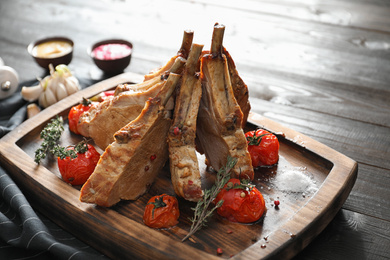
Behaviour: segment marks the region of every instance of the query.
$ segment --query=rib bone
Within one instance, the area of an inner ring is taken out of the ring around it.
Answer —
[[[183,35],[182,44],[177,54],[178,55],[173,56],[165,65],[160,68],[156,69],[156,70],[151,72],[151,73],[144,76],[144,81],[146,81],[159,76],[169,70],[170,70],[174,62],[177,57],[181,57],[187,60],[193,40],[194,32],[189,30],[185,30]]]

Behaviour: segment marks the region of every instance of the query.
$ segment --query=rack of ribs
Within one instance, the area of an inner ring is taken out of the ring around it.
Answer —
[[[153,98],[147,100],[144,108],[138,117],[117,131],[114,136],[115,141],[106,148],[99,161],[93,173],[81,189],[80,200],[87,203],[93,203],[102,206],[109,207],[115,204],[121,200],[135,200],[140,196],[144,194],[152,184],[166,162],[168,158],[168,149],[167,136],[171,123],[171,113],[165,110],[165,106],[174,91],[181,76],[176,74],[170,73],[168,79],[164,82],[160,92]]]
[[[115,95],[109,98],[104,101],[93,106],[88,111],[83,113],[80,117],[77,127],[80,134],[86,137],[90,137],[94,140],[95,144],[103,150],[114,141],[113,134],[122,127],[137,117],[141,112],[145,104],[145,101],[151,97],[155,97],[165,83],[170,72],[175,73],[180,73],[184,66],[185,60],[181,57],[177,57],[172,67],[162,75],[137,84],[125,84],[117,86],[115,91]],[[173,109],[173,104],[169,108]]]
[[[202,51],[203,45],[193,44],[183,72],[182,81],[179,92],[176,97],[174,114],[173,119],[173,123],[169,131],[168,138],[169,150],[170,168],[172,183],[175,191],[178,196],[190,201],[197,201],[203,197],[203,192],[201,186],[201,179],[195,146],[196,128],[198,110],[202,93],[202,88],[199,75],[200,67],[200,56]]]
[[[209,165],[213,167],[217,171],[226,164],[228,156],[237,158],[237,162],[235,166],[232,170],[232,177],[239,178],[245,178],[253,180],[254,174],[250,156],[248,152],[246,139],[242,128],[243,114],[234,95],[232,87],[226,55],[224,54],[222,45],[225,26],[219,24],[215,24],[213,33],[210,53],[203,55],[201,62],[202,97],[199,109],[197,125],[197,144],[200,151],[204,152]]]

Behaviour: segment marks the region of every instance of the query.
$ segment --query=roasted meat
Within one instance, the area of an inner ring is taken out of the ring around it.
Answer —
[[[202,198],[203,194],[201,186],[201,180],[195,146],[196,126],[199,105],[202,93],[201,81],[199,75],[200,65],[199,60],[203,45],[193,44],[183,73],[181,86],[175,102],[175,109],[173,118],[173,122],[168,135],[169,150],[170,168],[173,187],[177,195],[191,201],[197,201]]]
[[[103,150],[114,141],[113,134],[134,119],[139,115],[145,105],[145,101],[154,96],[160,91],[161,87],[165,84],[167,76],[169,72],[180,73],[185,64],[185,60],[179,56],[175,61],[174,65],[166,72],[158,77],[153,78],[147,81],[137,84],[128,84],[120,85],[116,88],[115,95],[92,107],[89,111],[82,114],[77,125],[78,130],[83,136],[92,138],[97,146],[98,146]]]
[[[249,100],[249,94],[248,87],[240,76],[236,68],[235,63],[230,54],[224,46],[222,52],[225,56],[227,60],[230,79],[234,95],[241,110],[243,114],[242,123],[242,127],[244,128],[246,124],[247,120],[251,107]],[[210,54],[210,51],[206,50],[208,51],[203,51],[202,56]]]
[[[249,113],[251,108],[249,100],[249,94],[247,85],[245,83],[239,75],[239,74],[236,68],[234,61],[229,53],[226,49],[227,48],[223,48],[223,53],[225,56],[227,60],[230,79],[234,95],[241,110],[243,114],[242,123],[242,127],[244,128],[246,124]]]
[[[225,26],[216,24],[214,28],[210,53],[202,56],[201,63],[202,97],[199,109],[197,125],[197,138],[199,149],[204,152],[208,163],[217,171],[226,164],[228,156],[237,158],[237,162],[232,171],[232,177],[253,179],[254,175],[253,167],[251,165],[251,159],[247,149],[247,142],[242,128],[243,114],[234,96],[226,57],[223,53],[222,43]]]
[[[187,59],[189,54],[193,39],[194,33],[194,32],[189,30],[185,30],[183,34],[182,44],[179,50],[176,55],[171,58],[165,65],[155,70],[144,76],[144,81],[146,81],[159,76],[167,71],[169,71],[174,63],[174,61],[179,57],[183,57],[181,58]]]
[[[82,202],[93,203],[102,206],[109,207],[115,204],[121,200],[134,200],[145,193],[154,181],[157,175],[161,170],[168,158],[168,144],[166,140],[169,129],[171,125],[171,119],[169,113],[164,107],[174,90],[181,76],[171,73],[168,78],[163,84],[161,91],[153,98],[147,100],[144,108],[139,116],[114,134],[115,141],[107,147],[105,151],[102,155],[94,171],[81,190],[80,199]]]

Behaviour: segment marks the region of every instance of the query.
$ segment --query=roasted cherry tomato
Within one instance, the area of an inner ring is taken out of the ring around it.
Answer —
[[[248,146],[248,150],[251,156],[252,164],[253,167],[265,166],[269,166],[273,165],[277,163],[279,159],[279,142],[276,136],[271,133],[267,131],[262,129],[257,129],[259,130],[247,132],[245,135],[247,140]]]
[[[61,174],[64,181],[73,185],[80,185],[84,184],[89,177],[93,172],[100,158],[100,155],[93,146],[89,144],[84,144],[87,145],[88,150],[84,150],[77,153],[77,157],[73,158],[67,157],[63,159],[59,158],[57,159],[59,170]],[[75,147],[70,147],[67,149],[75,149]]]
[[[166,194],[161,195],[155,196],[150,199],[146,205],[143,220],[146,225],[153,228],[168,228],[174,226],[178,223],[178,219],[180,215],[177,198]]]
[[[215,200],[216,205],[220,200],[223,200],[222,206],[217,209],[217,213],[221,216],[233,222],[248,223],[254,222],[260,219],[265,211],[265,203],[264,199],[262,195],[258,189],[252,185],[245,183],[245,180],[241,180],[233,178],[221,189]]]
[[[83,102],[71,108],[68,115],[69,127],[70,131],[71,131],[76,134],[80,134],[77,129],[77,125],[80,117],[83,113],[89,110],[93,103],[90,101],[86,99],[83,99]]]

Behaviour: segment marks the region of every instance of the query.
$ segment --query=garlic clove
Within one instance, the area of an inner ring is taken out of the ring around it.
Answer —
[[[46,96],[45,91],[44,93],[43,91],[39,97],[38,102],[40,106],[44,108],[48,107],[47,100],[46,101]]]
[[[42,110],[34,103],[32,103],[27,106],[27,118],[30,118],[34,116],[40,112]]]
[[[45,94],[46,92],[46,98],[48,106],[55,104],[58,100],[57,99],[55,96],[54,92],[52,91],[50,90],[52,89],[46,89]]]
[[[21,94],[24,100],[32,102],[33,101],[37,100],[43,91],[43,89],[40,84],[38,85],[29,87],[23,86],[21,90]]]
[[[57,100],[54,93],[50,90],[52,89],[47,88],[41,95],[43,95],[43,103],[39,105],[41,105],[45,108],[54,104],[58,101]]]
[[[68,96],[68,93],[66,89],[64,84],[60,83],[59,83],[56,89],[56,96],[57,100],[61,100]]]
[[[58,85],[59,81],[59,76],[58,78],[55,74],[54,76],[52,76],[48,79],[46,91],[48,89],[52,91],[54,94],[56,91],[56,89]]]
[[[77,79],[73,76],[65,78],[65,86],[69,95],[70,95],[78,91],[79,89],[79,83]]]

